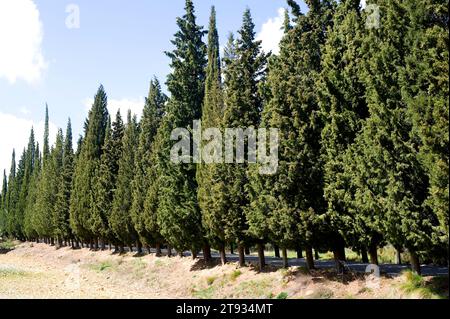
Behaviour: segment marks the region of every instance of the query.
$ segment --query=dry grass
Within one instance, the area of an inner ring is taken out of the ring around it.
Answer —
[[[214,298],[218,299],[227,298],[312,298],[316,299],[335,298],[433,298],[441,296],[448,296],[448,285],[444,285],[442,280],[434,278],[416,278],[406,274],[397,278],[381,278],[377,287],[373,287],[374,282],[361,275],[346,278],[344,282],[329,270],[321,270],[309,271],[300,267],[292,267],[288,269],[270,269],[260,273],[251,267],[238,268],[236,264],[230,263],[224,266],[216,265],[203,265],[202,261],[176,257],[156,257],[152,255],[137,257],[131,254],[115,255],[108,251],[92,252],[87,249],[73,250],[66,248],[57,249],[43,244],[24,243],[0,256],[0,298]]]

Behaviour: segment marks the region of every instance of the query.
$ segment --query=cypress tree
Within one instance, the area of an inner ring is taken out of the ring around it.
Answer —
[[[164,113],[165,104],[167,100],[165,94],[161,92],[161,88],[158,79],[154,78],[150,83],[149,93],[144,107],[143,114],[140,124],[140,132],[137,150],[135,160],[135,174],[132,186],[132,195],[133,199],[131,211],[134,226],[139,235],[141,242],[148,246],[153,243],[159,242],[157,232],[152,231],[152,228],[146,226],[146,221],[150,217],[145,209],[145,200],[149,191],[150,185],[155,182],[155,178],[152,165],[153,165],[152,157],[153,146],[158,129]]]
[[[3,175],[2,189],[1,193],[0,212],[0,235],[3,236],[6,234],[6,203],[8,190],[7,183],[8,183],[6,175],[6,170],[4,170]]]
[[[20,220],[21,212],[19,211],[20,199],[20,195],[25,176],[26,154],[26,150],[24,147],[22,154],[18,163],[13,186],[11,193],[10,202],[8,221],[8,230],[11,236],[15,238],[21,238],[21,229]]]
[[[133,180],[135,164],[135,155],[139,133],[139,130],[136,117],[131,115],[131,111],[128,111],[128,119],[123,138],[122,145],[122,155],[119,161],[119,169],[117,179],[116,189],[114,193],[114,197],[112,206],[112,210],[109,221],[109,224],[112,230],[121,243],[126,244],[131,248],[133,244],[138,238],[137,233],[134,227],[130,212],[131,212],[132,198],[132,190],[130,186]],[[139,244],[137,249],[140,249]]]
[[[256,128],[259,123],[260,113],[263,106],[263,100],[258,90],[259,83],[262,81],[266,66],[267,56],[261,52],[261,42],[255,40],[254,25],[249,8],[244,12],[242,27],[238,32],[239,37],[234,45],[229,43],[229,55],[225,60],[225,110],[223,122],[223,128]],[[248,150],[244,156],[244,163],[237,163],[236,148],[233,146],[233,160],[236,164],[223,164],[220,174],[223,183],[218,185],[220,194],[217,203],[226,213],[224,217],[225,226],[224,228],[227,238],[237,242],[241,266],[244,262],[244,245],[250,244],[250,239],[247,233],[248,229],[247,217],[244,209],[250,204],[247,190],[248,180],[247,176],[248,164]],[[264,267],[263,248],[263,239],[251,233],[258,241],[260,261],[260,266]],[[251,215],[251,209],[248,214]],[[249,137],[244,140],[248,141]]]
[[[72,186],[74,163],[74,156],[72,142],[72,131],[71,122],[69,118],[67,125],[62,154],[62,161],[57,165],[60,165],[59,173],[57,177],[58,181],[58,187],[54,212],[55,235],[58,240],[58,244],[61,245],[63,240],[66,240],[72,237],[72,233],[70,227],[69,213],[70,209],[70,198]]]
[[[361,49],[364,26],[359,7],[360,1],[356,0],[347,0],[339,3],[338,7],[335,13],[333,26],[328,34],[322,61],[322,69],[319,83],[320,109],[324,125],[322,132],[322,153],[324,165],[324,193],[327,204],[326,222],[329,227],[327,236],[328,246],[333,249],[339,271],[340,265],[339,261],[345,257],[343,250],[345,244],[344,240],[358,250],[365,250],[370,247],[372,263],[376,263],[376,248],[382,237],[371,225],[371,216],[355,209],[352,204],[352,189],[349,188],[351,176],[345,174],[344,163],[345,153],[356,138],[368,113],[365,97],[365,88],[360,75],[360,62],[362,58]]]
[[[406,1],[406,7],[410,22],[405,39],[409,52],[405,59],[406,66],[402,73],[402,95],[407,105],[413,124],[413,132],[420,139],[419,148],[419,158],[427,173],[429,180],[429,185],[425,205],[431,209],[440,222],[434,226],[433,239],[436,247],[443,246],[448,261],[449,199],[449,107],[449,81],[448,77],[449,69],[448,59],[449,55],[448,48],[449,39],[448,18],[448,1],[438,0],[430,0],[417,3],[413,1]],[[437,255],[439,251],[435,251],[433,255]]]
[[[41,157],[39,145],[37,141],[35,148],[33,173],[31,177],[25,212],[24,223],[24,231],[27,238],[31,240],[35,240],[39,238],[35,225],[36,204],[37,195],[39,191],[39,183],[41,172]]]
[[[210,243],[219,250],[222,263],[226,262],[225,248],[227,239],[225,235],[223,217],[226,215],[222,208],[215,203],[214,198],[220,196],[221,188],[221,182],[217,179],[219,163],[205,163],[203,158],[202,163],[198,165],[197,171],[198,191],[198,197],[199,205],[202,211],[202,222],[207,233],[207,237]],[[216,12],[214,7],[212,7],[209,25],[208,40],[208,62],[206,71],[205,92],[202,114],[202,129],[205,136],[205,129],[220,128],[222,120],[224,107],[222,90],[220,50],[218,32],[216,26]],[[202,149],[206,143],[202,140]],[[211,138],[206,136],[202,138]],[[215,154],[207,154],[212,156]]]
[[[91,197],[93,190],[94,174],[100,162],[100,158],[102,154],[106,131],[109,118],[107,107],[107,97],[102,84],[98,90],[94,100],[93,106],[89,112],[88,119],[85,124],[85,134],[77,160],[74,175],[74,180],[70,208],[70,221],[71,227],[77,236],[82,239],[91,243],[91,248],[94,236],[91,230],[90,217],[92,210],[91,206],[92,202]]]
[[[419,256],[431,244],[432,224],[432,216],[424,205],[428,183],[428,179],[418,158],[417,139],[411,134],[412,122],[408,114],[406,105],[401,95],[400,78],[401,69],[405,62],[406,47],[404,40],[409,22],[403,2],[379,0],[375,2],[383,13],[381,28],[367,30],[363,43],[364,63],[363,76],[367,88],[366,97],[370,115],[364,125],[362,133],[357,137],[351,156],[353,160],[347,161],[356,190],[354,204],[359,211],[372,213],[379,232],[384,234],[386,240],[396,247],[405,247],[410,251],[412,268],[415,272],[420,272]]]
[[[162,150],[158,162],[161,167],[159,183],[160,187],[159,192],[157,217],[161,232],[164,238],[180,253],[184,250],[191,249],[194,255],[203,246],[208,252],[207,243],[204,237],[204,231],[201,224],[201,215],[197,199],[196,165],[192,163],[186,164],[175,164],[170,161],[170,152],[172,145],[170,138],[173,128],[185,128],[191,131],[193,127],[193,120],[200,120],[204,93],[204,89],[206,58],[206,45],[201,41],[205,32],[196,23],[196,18],[192,1],[186,0],[185,15],[177,20],[179,31],[175,34],[175,38],[172,42],[175,47],[174,51],[166,53],[171,60],[172,73],[168,77],[167,84],[171,97],[167,107],[167,114],[164,118],[162,128],[164,133]]]
[[[314,268],[312,247],[322,242],[322,228],[320,215],[324,214],[323,185],[323,166],[320,154],[320,145],[322,125],[319,115],[317,83],[321,69],[322,52],[326,37],[326,31],[331,24],[331,13],[333,6],[329,1],[307,1],[310,10],[304,16],[300,11],[300,7],[293,1],[288,1],[294,16],[295,26],[291,28],[289,24],[285,23],[289,27],[281,46],[280,56],[272,61],[268,84],[271,91],[269,95],[270,100],[263,114],[263,126],[278,128],[280,133],[279,150],[279,165],[277,174],[270,176],[254,176],[251,195],[252,205],[248,215],[251,233],[260,238],[271,234],[281,247],[286,247],[299,241],[305,248],[308,267]],[[256,168],[251,176],[258,175]]]

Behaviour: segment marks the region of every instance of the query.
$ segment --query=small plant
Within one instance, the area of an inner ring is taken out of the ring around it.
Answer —
[[[100,272],[102,272],[109,269],[113,268],[113,265],[111,261],[107,260],[107,261],[100,262],[100,263],[88,265],[90,266],[88,267],[95,271]]]
[[[210,276],[212,277],[207,277],[206,280],[208,286],[214,285],[213,284],[217,278],[216,276]]]
[[[276,299],[287,299],[288,295],[288,293],[284,292],[282,292],[278,295],[277,295]]]
[[[235,270],[230,274],[230,278],[233,282],[234,281],[241,275],[242,275],[242,272],[239,270]]]

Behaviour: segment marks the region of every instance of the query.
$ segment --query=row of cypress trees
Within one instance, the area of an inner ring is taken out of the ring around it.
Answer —
[[[70,120],[65,135],[59,130],[54,147],[50,148],[48,140],[48,110],[42,155],[33,132],[17,166],[14,151],[9,178],[4,172],[0,216],[0,232],[22,239],[43,239],[51,243],[89,243],[92,248],[103,248],[109,242],[122,252],[125,245],[138,248],[154,246],[159,256],[162,244],[179,252],[190,250],[195,258],[201,249],[205,259],[211,258],[211,246],[219,251],[222,262],[226,262],[225,246],[237,245],[240,266],[245,265],[245,250],[250,246],[257,246],[260,268],[264,267],[264,245],[270,243],[281,248],[285,267],[288,263],[287,249],[305,250],[308,267],[314,268],[313,249],[333,251],[336,261],[345,261],[345,247],[351,247],[377,264],[377,248],[390,242],[398,251],[408,249],[413,270],[420,272],[420,260],[448,261],[448,0],[374,0],[369,3],[380,10],[380,25],[375,27],[366,24],[372,12],[361,10],[359,0],[307,0],[308,13],[302,13],[297,2],[289,0],[279,55],[265,54],[256,38],[250,10],[245,10],[242,26],[236,38],[231,33],[221,59],[215,8],[211,13],[207,45],[202,41],[206,33],[197,23],[192,0],[186,0],[185,15],[177,20],[179,30],[172,41],[175,49],[167,53],[172,71],[166,82],[170,97],[163,94],[158,79],[152,80],[141,120],[129,112],[126,125],[118,112],[113,121],[107,110],[107,97],[102,85],[98,90],[74,154]],[[259,163],[224,164],[210,163],[175,164],[170,161],[171,130],[181,127],[193,131],[193,120],[201,119],[203,128],[274,127],[280,130],[278,172],[272,175],[259,175]]]

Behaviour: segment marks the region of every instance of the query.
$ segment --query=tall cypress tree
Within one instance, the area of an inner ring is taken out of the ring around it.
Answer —
[[[7,183],[8,183],[6,175],[6,170],[4,170],[3,175],[2,189],[1,193],[0,212],[0,235],[2,235],[6,234],[6,204],[8,189]]]
[[[90,228],[90,215],[92,211],[91,203],[92,205],[91,197],[93,189],[94,174],[99,164],[102,153],[109,116],[107,108],[107,97],[103,86],[100,86],[95,97],[93,105],[89,113],[85,128],[85,136],[82,143],[80,153],[77,159],[75,168],[73,189],[71,198],[70,215],[70,223],[73,230],[78,237],[84,240],[92,243],[94,236]]]
[[[32,127],[30,134],[28,146],[25,154],[24,163],[24,171],[20,188],[20,192],[18,201],[16,211],[15,217],[17,226],[17,236],[23,240],[25,236],[24,225],[24,216],[27,204],[27,197],[30,190],[30,183],[33,172],[34,167],[35,151],[35,141],[34,130]]]
[[[243,14],[242,28],[238,31],[239,36],[235,44],[229,44],[230,56],[225,59],[225,110],[223,124],[223,128],[256,128],[259,123],[260,115],[263,105],[263,100],[258,88],[265,71],[267,58],[261,51],[261,42],[255,40],[254,25],[249,8]],[[244,163],[237,163],[235,146],[233,152],[233,160],[236,164],[229,164],[222,165],[220,175],[223,183],[219,187],[220,196],[215,202],[227,213],[224,217],[225,225],[224,230],[228,239],[237,242],[241,266],[244,262],[244,245],[250,244],[247,232],[248,227],[245,209],[249,204],[249,195],[247,191],[248,180],[247,176],[248,164],[248,150],[244,155]],[[263,257],[263,241],[261,237],[254,237],[262,240],[258,242],[261,268],[264,264]]]
[[[150,83],[149,93],[144,107],[143,114],[140,124],[140,132],[137,150],[135,160],[135,174],[132,186],[132,195],[133,199],[131,212],[134,226],[139,235],[141,242],[147,245],[158,242],[158,235],[150,228],[146,226],[147,219],[151,218],[147,213],[144,206],[147,195],[151,184],[155,182],[155,178],[152,165],[152,154],[154,141],[164,113],[165,105],[167,98],[161,89],[158,79],[154,78]]]
[[[360,0],[348,0],[340,2],[334,16],[333,26],[328,34],[322,61],[322,69],[319,83],[320,109],[324,125],[322,133],[322,153],[324,164],[324,193],[327,204],[326,222],[329,227],[327,236],[328,246],[334,251],[335,259],[339,260],[345,258],[343,250],[345,244],[343,240],[356,249],[365,252],[369,248],[373,264],[377,263],[376,258],[376,247],[380,242],[381,236],[374,228],[372,216],[353,208],[352,190],[349,186],[351,177],[345,173],[344,164],[344,155],[357,136],[368,113],[365,97],[365,87],[360,75],[360,62],[362,58],[361,48],[364,26],[359,7]]]
[[[90,219],[90,224],[91,230],[95,236],[101,239],[101,244],[103,250],[107,241],[119,246],[122,251],[124,246],[118,242],[117,238],[112,231],[109,223],[118,174],[119,168],[119,161],[122,155],[122,142],[125,128],[119,109],[111,128],[110,119],[108,122],[103,149],[103,154],[101,155],[100,164],[96,169],[95,176],[94,188],[91,194],[92,209]]]
[[[295,26],[287,32],[283,41],[279,58],[274,59],[268,85],[271,90],[269,103],[264,112],[263,126],[278,128],[280,136],[279,147],[279,166],[277,174],[273,176],[259,176],[255,178],[251,193],[252,205],[248,215],[251,233],[262,239],[268,234],[272,234],[283,248],[295,242],[299,242],[305,247],[308,267],[314,268],[312,246],[320,243],[322,230],[319,216],[324,213],[322,160],[320,154],[320,145],[322,125],[319,115],[318,98],[316,86],[321,69],[322,52],[326,37],[326,31],[331,24],[332,4],[328,1],[306,1],[310,9],[306,15],[301,14],[299,6],[293,1],[289,1],[294,17]]]
[[[355,204],[357,209],[363,212],[370,212],[375,218],[375,223],[388,241],[396,247],[405,247],[410,251],[412,268],[415,272],[420,272],[419,255],[428,248],[431,242],[432,216],[423,204],[426,198],[428,179],[418,158],[417,141],[412,134],[412,122],[408,114],[406,105],[401,95],[400,77],[401,69],[405,62],[406,46],[404,40],[409,22],[403,1],[374,1],[383,13],[380,28],[367,30],[363,43],[364,63],[363,76],[367,88],[366,97],[370,114],[364,125],[362,133],[358,136],[351,155],[352,159],[348,161],[349,167],[348,171],[352,173],[351,181],[355,184]]]
[[[409,54],[405,57],[406,66],[402,74],[402,95],[408,106],[408,110],[412,118],[414,133],[420,138],[419,157],[426,170],[430,183],[428,189],[428,197],[425,204],[433,211],[439,221],[439,225],[435,224],[435,229],[433,239],[437,247],[444,245],[448,261],[449,201],[449,120],[449,81],[448,77],[449,69],[448,59],[449,55],[448,47],[449,39],[448,16],[448,1],[442,0],[429,0],[418,3],[411,1],[406,1],[406,7],[410,22],[405,39]],[[437,251],[432,255],[438,255]]]
[[[168,76],[167,85],[171,95],[163,125],[164,134],[162,152],[159,161],[161,168],[158,214],[158,222],[163,236],[169,243],[180,252],[191,249],[196,256],[196,251],[206,244],[203,228],[201,222],[201,215],[197,200],[196,164],[176,164],[171,162],[169,156],[173,144],[169,139],[174,128],[185,128],[192,131],[193,121],[200,119],[204,94],[204,89],[206,58],[206,45],[201,41],[205,32],[196,23],[196,18],[192,1],[186,0],[185,15],[177,20],[179,31],[175,34],[175,38],[172,42],[175,48],[172,52],[166,52],[171,61],[172,73]]]
[[[37,195],[39,191],[39,182],[41,174],[41,166],[42,168],[41,159],[41,155],[39,145],[37,141],[35,148],[33,173],[30,180],[29,193],[28,192],[26,207],[24,215],[24,230],[26,237],[30,240],[35,240],[39,238],[36,228],[35,219],[36,221],[36,205]]]
[[[61,240],[66,240],[72,237],[72,233],[70,227],[69,210],[70,212],[70,198],[72,186],[74,163],[74,156],[72,142],[72,131],[71,122],[69,118],[67,125],[62,154],[62,159],[61,163],[56,163],[62,167],[60,167],[58,177],[58,187],[54,212],[55,235],[58,240],[58,244],[61,245]]]
[[[134,175],[135,161],[135,157],[139,132],[136,116],[132,116],[130,111],[128,111],[128,119],[123,138],[122,145],[122,155],[119,161],[119,169],[117,179],[117,183],[112,206],[112,211],[109,220],[109,224],[116,237],[120,240],[121,243],[126,244],[131,248],[133,244],[138,238],[137,233],[134,227],[131,215],[132,195],[132,190],[130,186],[132,183]],[[138,244],[138,248],[140,251],[140,247]]]
[[[220,182],[217,177],[219,163],[205,163],[203,158],[201,163],[198,167],[197,171],[198,191],[198,199],[200,207],[202,211],[202,220],[209,242],[213,244],[220,252],[222,264],[226,262],[225,247],[227,238],[225,236],[223,219],[225,212],[215,203],[214,198],[221,195],[217,193],[221,191]],[[218,33],[216,25],[216,11],[212,6],[209,26],[208,39],[208,63],[206,71],[205,92],[202,114],[202,125],[203,135],[206,129],[217,128],[221,128],[224,106],[222,88],[220,51]],[[202,140],[202,149],[206,143]],[[212,138],[207,136],[202,136],[205,138]],[[213,156],[215,154],[207,154]]]

